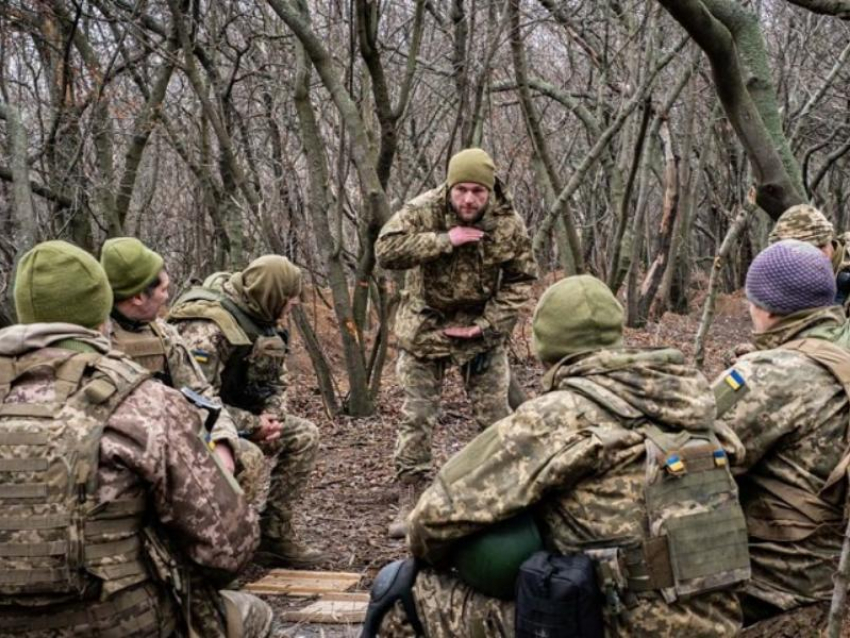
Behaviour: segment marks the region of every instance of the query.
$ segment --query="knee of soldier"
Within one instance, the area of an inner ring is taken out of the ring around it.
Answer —
[[[424,400],[413,400],[406,403],[403,410],[403,415],[406,422],[418,425],[423,424],[428,425],[436,422],[439,411],[439,406],[436,401]]]
[[[318,449],[320,436],[318,427],[312,422],[305,419],[287,415],[284,425],[284,431],[289,430],[289,434],[296,442],[295,448],[304,451],[314,451]]]

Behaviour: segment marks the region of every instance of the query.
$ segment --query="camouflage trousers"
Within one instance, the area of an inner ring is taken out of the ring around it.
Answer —
[[[439,415],[442,385],[445,374],[451,362],[450,358],[432,359],[421,358],[400,349],[397,364],[397,378],[404,390],[404,397],[398,429],[394,460],[397,477],[404,478],[427,475],[431,468],[431,448],[432,434]],[[475,420],[481,430],[512,413],[507,400],[510,376],[506,350],[502,345],[487,352],[489,357],[481,371],[475,371],[473,365],[467,364],[460,369],[466,393],[471,403]]]
[[[413,587],[414,600],[419,618],[427,638],[512,638],[515,634],[515,602],[492,598],[479,593],[451,575],[426,568],[419,573]],[[605,632],[608,637],[644,638],[648,636],[676,638],[718,638],[737,635],[741,626],[741,614],[736,598],[731,592],[714,592],[680,603],[666,604],[658,593],[617,615],[605,617]],[[378,635],[384,638],[414,638],[415,634],[399,602],[384,618]]]
[[[318,450],[319,436],[318,428],[310,421],[287,414],[283,419],[283,426],[280,438],[261,447],[245,439],[239,439],[239,447],[236,454],[238,465],[236,478],[249,500],[263,516],[263,534],[275,538],[279,526],[288,524],[292,517],[294,506],[302,497],[314,466]],[[272,459],[267,463],[266,454]]]

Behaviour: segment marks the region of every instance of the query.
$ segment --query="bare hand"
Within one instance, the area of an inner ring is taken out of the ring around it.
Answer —
[[[464,226],[456,226],[451,228],[448,233],[451,244],[456,247],[469,243],[476,243],[480,241],[485,234],[482,230],[476,228]]]
[[[476,326],[464,327],[448,327],[443,330],[443,334],[449,337],[463,339],[472,339],[481,336],[483,332],[479,326],[475,325]]]
[[[235,471],[235,461],[232,450],[229,443],[225,441],[216,442],[213,452],[218,458],[221,463],[228,472],[233,475]]]
[[[282,424],[278,421],[276,417],[268,413],[264,413],[260,415],[260,427],[252,434],[251,439],[257,442],[269,442],[280,438],[282,429]]]

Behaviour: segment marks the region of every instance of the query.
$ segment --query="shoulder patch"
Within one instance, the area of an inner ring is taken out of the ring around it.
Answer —
[[[737,370],[733,368],[724,374],[722,378],[715,384],[714,389],[715,399],[717,407],[717,417],[720,418],[727,412],[744,396],[749,392],[749,386],[744,376]]]
[[[192,356],[198,363],[203,364],[208,363],[210,355],[207,351],[200,349],[193,349],[190,351]]]

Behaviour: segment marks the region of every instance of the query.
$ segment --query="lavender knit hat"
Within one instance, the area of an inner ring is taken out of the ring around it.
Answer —
[[[789,239],[777,242],[758,254],[749,268],[746,279],[746,294],[749,301],[761,308],[777,315],[787,315],[803,310],[833,305],[836,293],[836,285],[831,262],[822,251],[812,245],[798,240]]]

